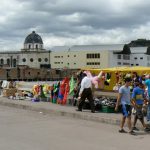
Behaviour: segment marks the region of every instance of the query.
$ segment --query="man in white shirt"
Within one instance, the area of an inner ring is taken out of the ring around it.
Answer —
[[[91,108],[91,112],[94,113],[95,113],[95,109],[93,97],[92,92],[92,82],[90,78],[89,79],[85,73],[83,73],[83,78],[81,82],[81,86],[79,94],[79,98],[78,111],[82,111],[82,108],[86,98],[89,100]]]

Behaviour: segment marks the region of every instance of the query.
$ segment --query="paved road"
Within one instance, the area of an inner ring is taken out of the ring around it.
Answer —
[[[137,136],[133,136],[128,134],[121,134],[117,132],[119,127],[117,126],[100,123],[77,119],[73,118],[74,119],[58,116],[50,115],[46,115],[40,112],[35,112],[27,110],[23,110],[4,106],[0,106],[0,149],[3,150],[10,150],[8,149],[15,150],[101,150],[130,150],[145,149],[149,149],[149,141],[150,133],[146,134],[142,131],[139,132]]]

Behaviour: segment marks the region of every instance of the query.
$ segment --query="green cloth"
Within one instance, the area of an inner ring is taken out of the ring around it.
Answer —
[[[73,76],[72,76],[69,83],[70,88],[69,95],[73,95],[72,96],[74,95],[74,91],[75,85],[76,84]]]

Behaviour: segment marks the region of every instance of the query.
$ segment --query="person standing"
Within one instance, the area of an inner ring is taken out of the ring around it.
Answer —
[[[129,87],[131,83],[131,78],[125,78],[125,83],[124,85],[120,87],[118,96],[116,105],[115,110],[116,111],[118,111],[119,104],[121,103],[122,111],[122,115],[120,127],[121,129],[118,131],[121,133],[127,133],[124,129],[124,125],[127,118],[127,124],[129,129],[129,133],[133,135],[135,135],[135,133],[132,129],[131,122],[131,109],[130,94],[130,87]]]
[[[95,109],[93,97],[92,90],[92,82],[90,78],[89,79],[85,73],[83,73],[83,78],[81,82],[81,85],[78,100],[79,98],[79,102],[77,111],[82,111],[82,108],[84,104],[86,98],[88,99],[91,107],[91,112],[94,113],[95,113]]]

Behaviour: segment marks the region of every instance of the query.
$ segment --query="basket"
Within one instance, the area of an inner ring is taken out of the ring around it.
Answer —
[[[113,107],[102,105],[102,112],[109,113],[114,113],[115,112],[115,108]]]

